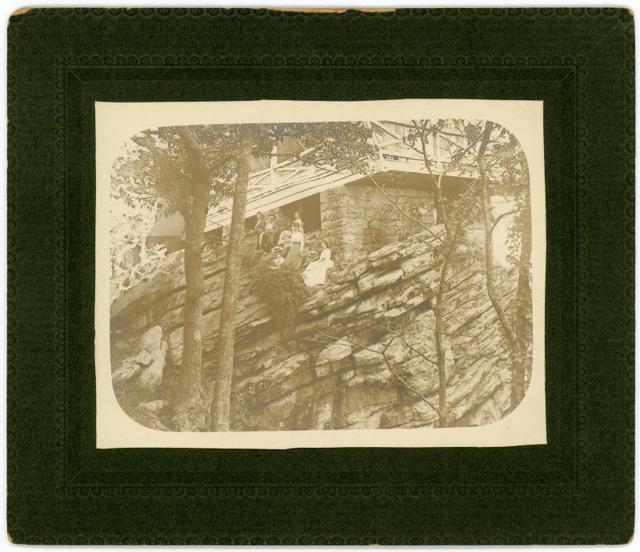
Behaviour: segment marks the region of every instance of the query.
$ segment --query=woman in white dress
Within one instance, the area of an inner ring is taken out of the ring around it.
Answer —
[[[283,264],[283,268],[287,268],[295,270],[299,270],[302,263],[302,255],[304,251],[304,234],[299,223],[294,222],[292,226],[291,238],[289,251]]]
[[[334,266],[334,262],[331,259],[331,252],[326,242],[322,240],[321,245],[322,249],[318,261],[313,261],[308,265],[303,273],[303,277],[305,284],[309,287],[313,287],[319,285],[324,285],[326,277],[326,273],[328,269]]]

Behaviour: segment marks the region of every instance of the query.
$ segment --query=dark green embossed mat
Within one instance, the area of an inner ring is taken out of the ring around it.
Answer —
[[[634,33],[631,13],[620,9],[408,10],[378,13],[302,13],[259,10],[33,9],[12,17],[9,28],[8,127],[8,531],[12,542],[40,544],[436,544],[627,543],[633,534],[634,358]],[[367,100],[400,98],[507,99],[543,100],[547,220],[546,351],[547,445],[509,448],[241,450],[96,449],[93,332],[95,201],[94,102],[199,101],[274,99],[309,100]]]

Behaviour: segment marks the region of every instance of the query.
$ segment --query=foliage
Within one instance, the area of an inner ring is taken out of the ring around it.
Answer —
[[[154,225],[157,207],[161,204],[166,215],[178,211],[187,222],[193,213],[193,207],[204,199],[212,207],[230,198],[234,189],[238,157],[242,155],[241,136],[247,125],[200,125],[187,127],[167,127],[146,130],[137,134],[124,144],[113,164],[112,201],[126,208],[128,217],[118,221],[120,227],[114,241],[118,242],[119,251],[112,250],[112,263],[118,264],[116,257],[123,257],[122,247],[129,250],[139,245],[141,231],[144,239]],[[258,158],[270,157],[278,143],[287,137],[294,137],[304,144],[307,152],[302,160],[304,164],[331,165],[334,170],[357,172],[365,170],[368,160],[375,152],[369,141],[372,131],[362,122],[330,122],[318,123],[249,124],[251,139],[251,156]],[[188,128],[207,173],[208,182],[203,182],[199,175],[194,173],[194,167],[185,148],[183,131]]]
[[[268,304],[275,320],[281,327],[285,327],[292,323],[295,316],[309,296],[310,291],[304,284],[300,272],[286,268],[274,269],[270,268],[267,263],[261,263],[254,272],[256,293]]]
[[[369,159],[375,155],[376,151],[370,141],[371,137],[371,130],[364,122],[329,122],[325,123],[302,123],[263,125],[268,138],[277,142],[286,137],[298,138],[309,150],[302,159],[304,164],[329,166],[335,171],[348,171],[354,173],[365,173],[369,167]]]
[[[179,126],[144,130],[132,137],[121,157],[114,161],[114,173],[128,184],[127,188],[122,190],[122,198],[126,201],[145,201],[152,204],[161,199],[166,206],[167,214],[178,211],[187,219],[192,209],[192,199],[196,194],[197,176],[187,153]],[[238,125],[204,125],[190,127],[194,138],[199,146],[204,165],[208,171],[210,181],[204,184],[213,192],[210,197],[211,204],[230,197],[233,187],[234,163],[233,154],[237,152],[239,142],[238,133]]]
[[[446,159],[439,176],[432,175],[436,186],[439,178],[445,173],[470,178],[470,184],[450,202],[445,199],[448,216],[459,222],[480,221],[482,213],[478,177],[478,155],[486,121],[461,119],[443,120],[413,120],[411,125],[406,125],[403,140],[406,145],[423,155],[428,171],[435,170],[436,161],[428,153],[427,145],[437,143],[441,158]],[[483,155],[485,175],[490,182],[490,196],[500,199],[499,203],[512,205],[508,216],[493,212],[493,218],[506,218],[506,236],[509,253],[507,260],[513,265],[517,264],[521,235],[530,224],[529,172],[526,156],[517,138],[504,127],[494,123]]]
[[[147,249],[146,240],[156,220],[157,206],[138,201],[124,202],[118,195],[125,183],[112,179],[110,214],[111,219],[110,236],[110,255],[112,276],[111,281],[111,301],[115,300],[121,294],[154,273],[165,256],[165,251],[157,247]]]
[[[167,127],[156,129],[150,129],[133,136],[120,157],[114,163],[114,171],[122,180],[127,181],[134,196],[152,203],[159,198],[167,200],[172,208],[186,215],[190,209],[188,200],[193,184],[193,168],[189,162],[179,127]],[[298,138],[310,150],[303,159],[306,164],[331,165],[335,170],[342,171],[361,172],[366,166],[367,158],[375,154],[374,148],[369,142],[371,132],[362,122],[331,122],[327,123],[257,124],[248,125],[251,135],[251,154],[256,158],[272,156],[275,146],[286,137]],[[247,125],[231,125],[202,125],[189,127],[211,178],[212,205],[232,194],[235,174],[235,164],[241,148],[241,136]],[[124,193],[123,198],[128,201],[131,195]]]

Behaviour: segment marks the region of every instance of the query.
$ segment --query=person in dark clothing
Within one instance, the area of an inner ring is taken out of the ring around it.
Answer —
[[[262,246],[265,250],[269,251],[278,244],[280,233],[276,220],[276,216],[274,214],[270,214],[266,223],[265,229],[262,236]]]
[[[257,222],[255,228],[254,226],[254,231],[257,235],[256,246],[258,249],[262,248],[263,235],[266,227],[267,222],[262,212],[257,212]]]

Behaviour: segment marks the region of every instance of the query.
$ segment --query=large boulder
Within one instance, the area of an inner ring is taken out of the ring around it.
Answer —
[[[126,351],[120,351],[116,357],[112,356],[112,381],[115,393],[120,405],[127,414],[138,421],[149,418],[139,408],[141,404],[152,402],[157,399],[156,393],[163,379],[167,349],[167,343],[163,339],[163,331],[161,327],[155,326],[144,332],[137,340],[133,340]]]
[[[167,344],[162,340],[163,332],[161,327],[156,326],[146,331],[140,339],[140,351],[136,357],[136,362],[140,363],[139,358],[144,358],[147,364],[142,364],[142,369],[138,381],[139,385],[147,391],[151,392],[155,391],[162,382],[167,348]]]

